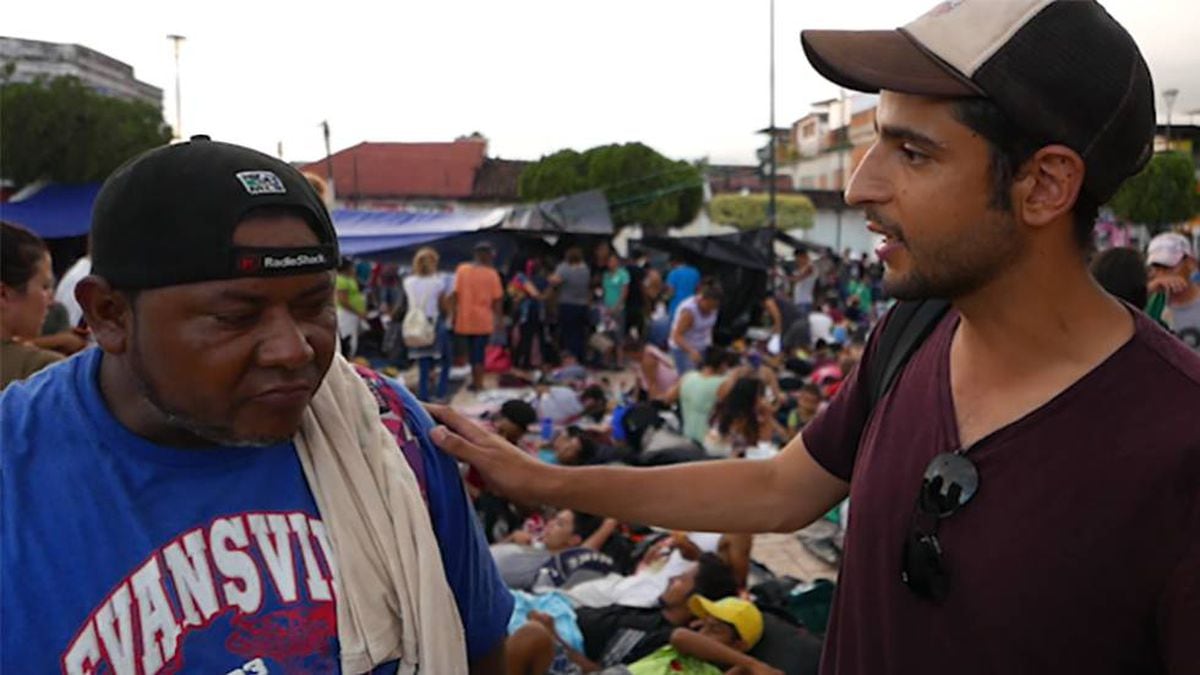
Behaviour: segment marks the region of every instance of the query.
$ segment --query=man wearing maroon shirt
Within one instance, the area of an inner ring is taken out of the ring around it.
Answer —
[[[886,263],[885,290],[900,299],[947,298],[953,306],[911,357],[888,392],[872,405],[867,374],[881,354],[878,336],[828,407],[773,460],[708,462],[657,469],[545,467],[441,408],[434,441],[475,465],[502,491],[627,520],[689,530],[790,532],[816,519],[849,494],[853,502],[841,578],[823,656],[823,673],[1200,673],[1200,359],[1141,314],[1104,293],[1088,275],[1085,257],[1097,208],[1148,161],[1154,129],[1153,89],[1146,63],[1125,30],[1092,0],[950,0],[897,31],[804,31],[801,42],[816,70],[845,88],[881,92],[876,117],[878,136],[855,171],[844,197],[868,214],[869,228],[886,238],[877,255]],[[711,495],[737,495],[738,509]]]

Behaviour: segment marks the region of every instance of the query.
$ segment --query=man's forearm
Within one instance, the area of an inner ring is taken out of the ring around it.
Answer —
[[[788,531],[797,529],[787,517],[788,504],[796,495],[785,486],[775,486],[778,481],[770,461],[723,460],[688,463],[666,467],[642,468],[611,466],[585,467],[559,467],[546,465],[546,480],[536,481],[528,487],[538,501],[586,512],[609,516],[624,522],[632,522],[690,531],[747,532]],[[730,485],[739,490],[739,508],[731,509],[721,499],[713,499],[711,495],[723,493]]]

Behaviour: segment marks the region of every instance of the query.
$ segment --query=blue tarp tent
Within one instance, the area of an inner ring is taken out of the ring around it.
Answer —
[[[20,201],[11,201],[0,204],[0,219],[23,225],[45,239],[65,238],[86,235],[90,229],[91,214],[93,203],[100,188],[100,183],[81,184],[48,184],[31,196]]]
[[[509,213],[507,209],[450,213],[424,213],[350,210],[337,208],[332,214],[342,254],[356,256],[372,256],[407,248],[450,237],[473,234],[498,227]]]

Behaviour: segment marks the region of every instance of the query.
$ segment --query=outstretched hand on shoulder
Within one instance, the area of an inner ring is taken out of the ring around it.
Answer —
[[[429,434],[434,443],[450,455],[473,466],[480,472],[491,489],[502,497],[526,501],[535,496],[540,478],[550,469],[547,465],[494,433],[487,431],[473,421],[447,406],[429,404],[425,407],[439,424]]]

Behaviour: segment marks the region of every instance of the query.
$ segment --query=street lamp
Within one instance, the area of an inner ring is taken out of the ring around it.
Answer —
[[[174,49],[175,71],[175,96],[176,118],[175,132],[174,136],[176,140],[182,139],[181,105],[180,66],[180,45],[186,38],[181,35],[171,34],[166,37],[173,42]]]
[[[1166,135],[1166,142],[1167,150],[1170,150],[1171,146],[1172,109],[1178,95],[1179,91],[1176,87],[1162,91],[1162,96],[1167,112]]]

